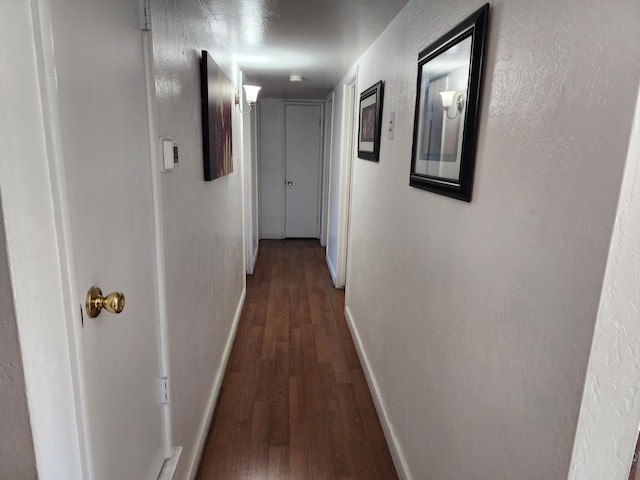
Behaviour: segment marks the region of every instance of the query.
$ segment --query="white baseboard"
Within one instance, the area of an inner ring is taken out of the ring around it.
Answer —
[[[335,267],[333,265],[330,257],[327,252],[326,258],[326,262],[334,285],[335,287],[337,284],[337,279]]]
[[[348,306],[345,306],[345,316],[367,381],[376,409],[379,418],[399,477],[402,480],[413,480],[404,455],[397,438],[378,385],[363,346],[352,315]],[[329,264],[328,256],[327,260]]]
[[[209,400],[194,442],[194,449],[189,462],[186,479],[193,480],[197,472],[209,430],[224,375],[231,351],[242,312],[246,297],[246,287],[242,292],[237,307],[231,330],[226,343],[222,358],[222,362],[216,374]]]
[[[180,447],[174,447],[171,456],[165,460],[160,473],[157,480],[173,480],[175,473],[183,448],[184,447],[178,446]]]

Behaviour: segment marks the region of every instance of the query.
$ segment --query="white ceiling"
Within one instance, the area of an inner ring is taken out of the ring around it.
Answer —
[[[377,37],[404,6],[408,0],[199,0],[203,9],[211,20],[216,43],[231,50],[235,60],[249,82],[262,86],[259,98],[324,98],[330,90],[346,73],[348,69]],[[294,83],[289,81],[290,74],[301,75],[306,81]]]

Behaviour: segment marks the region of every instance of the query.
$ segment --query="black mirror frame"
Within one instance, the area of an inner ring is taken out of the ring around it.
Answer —
[[[470,202],[471,198],[475,158],[476,142],[482,71],[490,4],[487,3],[446,34],[421,51],[418,57],[418,71],[417,88],[410,176],[410,186],[434,192],[443,195]],[[467,109],[464,125],[462,144],[459,182],[455,182],[438,177],[414,173],[415,168],[421,98],[422,66],[440,54],[470,36],[472,39],[469,81],[467,89]]]

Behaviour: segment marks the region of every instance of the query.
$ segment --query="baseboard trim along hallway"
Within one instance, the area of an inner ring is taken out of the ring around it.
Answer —
[[[247,279],[247,297],[196,478],[200,480],[398,480],[394,463],[344,312],[344,291],[334,288],[325,259],[325,252],[318,240],[291,239],[287,240],[262,240],[255,273]]]
[[[237,330],[244,306],[246,298],[246,286],[242,292],[237,306],[231,330],[227,339],[220,367],[217,371],[205,412],[196,436],[193,453],[189,463],[187,478],[193,480],[197,472],[198,466],[200,462],[218,398],[221,390],[222,383],[233,345]]]
[[[355,345],[369,388],[379,418],[399,477],[402,480],[413,480],[403,452],[396,435],[395,430],[390,420],[385,404],[384,400],[379,389],[378,383],[372,370],[367,356],[362,344],[360,336],[357,329],[349,307],[345,305],[345,317]]]

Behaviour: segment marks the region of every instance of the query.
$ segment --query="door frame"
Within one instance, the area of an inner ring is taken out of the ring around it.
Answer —
[[[18,94],[9,103],[18,113],[12,118],[11,143],[6,153],[17,161],[0,163],[0,187],[16,319],[18,327],[37,469],[41,478],[93,478],[89,427],[87,423],[81,335],[82,315],[77,284],[69,205],[64,166],[64,156],[58,99],[50,0],[36,0],[32,2],[18,2],[14,8],[16,15],[0,21],[15,50],[8,53],[16,65],[9,83]],[[155,277],[158,305],[157,319],[161,357],[158,361],[159,377],[168,371],[168,364],[165,286],[163,282],[164,264],[158,263]],[[157,141],[151,142],[152,177],[156,231],[162,224],[160,197],[157,158]],[[165,456],[170,456],[172,451],[168,403],[164,412]],[[156,234],[156,261],[163,260],[162,239]],[[150,57],[140,58],[147,76]],[[149,122],[152,118],[153,105],[149,103]],[[164,326],[162,318],[162,302],[165,306]]]
[[[11,75],[4,83],[6,96],[0,100],[15,108],[8,130],[0,129],[0,139],[9,134],[14,141],[2,143],[7,144],[6,156],[20,161],[0,162],[0,189],[5,227],[6,243],[20,344],[33,443],[38,474],[47,479],[46,472],[55,472],[61,478],[89,478],[85,446],[85,427],[78,408],[78,372],[72,365],[72,358],[76,355],[75,338],[70,327],[79,319],[78,309],[71,308],[73,293],[69,288],[69,271],[66,253],[69,240],[60,226],[66,213],[60,202],[62,181],[58,167],[61,153],[59,126],[50,120],[56,108],[50,51],[49,5],[45,0],[37,2],[18,2],[10,5],[12,15],[0,15],[0,38],[6,41],[8,59],[13,66]]]
[[[341,168],[339,198],[339,217],[337,225],[337,257],[335,275],[335,284],[336,288],[346,287],[346,283],[348,264],[348,255],[350,240],[351,195],[352,195],[354,161],[356,144],[358,119],[358,70],[356,66],[356,72],[343,83],[343,139],[341,147]]]
[[[323,156],[323,131],[325,122],[324,115],[324,101],[312,100],[283,100],[282,104],[283,134],[282,144],[283,152],[282,183],[286,186],[287,176],[286,141],[287,134],[286,109],[288,105],[307,106],[320,106],[320,157],[318,160],[318,178],[317,219],[316,234],[314,238],[320,238],[321,221],[322,195],[324,181],[322,164]],[[282,214],[283,238],[286,238],[286,197],[287,191],[284,187],[282,199]]]
[[[143,31],[143,47],[147,104],[150,150],[150,168],[152,183],[154,227],[156,307],[158,329],[160,377],[170,379],[169,329],[164,234],[164,214],[162,204],[162,186],[160,165],[163,160],[161,149],[160,131],[158,123],[157,100],[153,56],[153,40],[151,31]],[[165,459],[173,458],[174,462],[169,468],[175,469],[183,447],[174,447],[171,416],[171,402],[162,403],[162,417],[164,436],[164,451]]]
[[[245,269],[247,274],[253,274],[259,249],[259,242],[255,246],[253,242],[254,234],[259,233],[259,195],[257,151],[257,134],[256,127],[259,116],[259,104],[255,103],[248,114],[242,116],[242,146],[244,181],[244,190],[243,195],[244,199],[245,225]],[[240,71],[239,76],[242,85],[246,82],[244,73]],[[242,108],[246,110],[250,108],[243,99]],[[256,221],[254,224],[254,214],[256,214]],[[243,89],[240,84],[238,90]]]
[[[323,144],[323,150],[322,183],[321,187],[322,195],[321,215],[320,238],[320,243],[322,247],[326,247],[328,239],[328,220],[329,198],[329,184],[331,176],[331,161],[333,150],[334,103],[335,93],[333,91],[325,98],[324,105]]]

